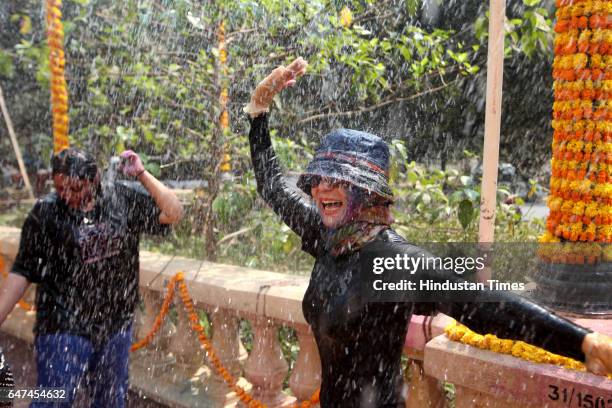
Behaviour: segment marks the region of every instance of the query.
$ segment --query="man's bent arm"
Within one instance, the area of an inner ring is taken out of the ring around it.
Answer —
[[[9,273],[7,278],[4,279],[0,288],[0,326],[2,325],[8,315],[13,309],[15,305],[23,295],[31,283],[23,276],[13,273]]]
[[[161,224],[176,224],[181,220],[183,213],[183,208],[177,196],[167,187],[147,171],[145,171],[138,176],[138,179],[147,190],[161,211],[159,219]]]

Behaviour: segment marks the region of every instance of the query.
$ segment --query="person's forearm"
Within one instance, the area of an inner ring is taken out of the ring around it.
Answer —
[[[508,293],[500,295],[504,298],[502,303],[465,303],[443,304],[439,305],[438,310],[453,317],[473,330],[481,334],[488,333],[494,334],[498,337],[524,341],[557,354],[583,361],[585,357],[582,347],[585,336],[591,331],[553,313],[549,310],[537,304],[513,294]]]
[[[22,276],[14,273],[9,273],[7,278],[4,279],[0,287],[0,327],[8,315],[13,309],[15,305],[24,294],[30,284],[28,280]]]
[[[177,196],[167,187],[148,172],[146,170],[138,176],[138,179],[147,190],[161,211],[160,218],[160,222],[164,224],[176,224],[181,220],[183,213],[183,208]]]
[[[475,332],[482,334],[490,333],[502,338],[517,340],[521,340],[560,355],[584,361],[585,355],[581,349],[584,338],[591,331],[579,326],[568,320],[555,314],[546,308],[514,293],[501,291],[492,293],[483,290],[474,292],[469,302],[458,301],[454,291],[443,291],[437,292],[436,306],[437,310],[454,318]],[[429,268],[425,268],[412,275],[437,282],[453,281],[457,283],[466,283],[464,279],[452,271]],[[432,256],[423,251],[414,249],[407,253],[411,256]]]

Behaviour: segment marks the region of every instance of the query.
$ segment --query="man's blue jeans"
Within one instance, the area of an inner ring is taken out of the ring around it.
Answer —
[[[128,386],[128,369],[129,353],[132,337],[131,327],[125,331],[120,332],[111,337],[107,343],[97,348],[88,340],[80,336],[59,333],[37,336],[35,342],[38,376],[37,387],[60,388],[67,390],[67,398],[63,403],[51,402],[33,402],[29,408],[71,407],[75,398],[76,390],[87,385],[95,408],[124,408],[126,404],[126,397]]]

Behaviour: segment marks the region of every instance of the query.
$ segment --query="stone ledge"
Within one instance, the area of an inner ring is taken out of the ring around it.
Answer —
[[[527,403],[529,407],[570,407],[578,406],[578,393],[580,393],[583,402],[586,395],[590,395],[594,403],[599,397],[606,401],[606,407],[612,403],[612,381],[606,378],[588,373],[571,370],[548,364],[537,364],[510,356],[479,349],[450,340],[444,336],[438,336],[426,345],[424,367],[428,375],[483,394],[496,400],[508,401],[512,407]],[[555,400],[555,391],[560,396]],[[573,402],[569,402],[571,394]]]

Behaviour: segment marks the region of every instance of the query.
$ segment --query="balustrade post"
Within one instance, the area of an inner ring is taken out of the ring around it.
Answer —
[[[160,292],[140,286],[140,294],[144,307],[142,311],[138,310],[136,321],[137,328],[135,337],[139,340],[143,339],[150,331],[154,326],[157,315],[160,313],[163,301],[162,295]],[[164,329],[162,327],[157,335],[152,339],[150,344],[146,347],[150,349],[156,349],[162,346],[162,339],[167,338],[163,334]]]
[[[170,371],[174,358],[169,356],[168,349],[171,334],[176,331],[173,325],[166,316],[165,320],[158,332],[151,340],[149,344],[135,353],[131,353],[131,370],[133,374],[138,373],[139,382],[144,387],[152,380]],[[163,293],[141,286],[140,289],[141,298],[144,305],[144,310],[137,309],[137,313],[135,319],[135,337],[136,341],[142,340],[151,330],[154,326],[156,318],[161,311],[163,300]]]
[[[410,379],[408,395],[406,399],[406,408],[443,408],[445,405],[445,396],[438,380],[425,374],[423,368],[423,362],[418,360],[410,359],[407,368]]]
[[[289,385],[293,393],[299,401],[309,400],[315,391],[320,387],[321,381],[321,366],[318,348],[311,330],[310,326],[304,325],[294,325],[298,336],[300,350],[294,367],[290,376]]]
[[[280,348],[278,336],[278,327],[265,317],[258,317],[253,321],[254,339],[253,348],[245,364],[244,369],[245,377],[253,385],[253,396],[265,404],[269,407],[276,407],[289,405],[295,402],[295,398],[287,395],[282,392],[282,388],[283,382],[288,372],[288,365],[283,356]]]
[[[176,383],[182,383],[188,381],[194,377],[203,373],[202,367],[205,363],[203,350],[199,342],[197,334],[191,327],[192,324],[188,314],[180,298],[177,293],[174,302],[177,312],[177,317],[176,330],[169,343],[168,350],[175,358],[176,362],[173,366],[173,381]]]
[[[237,380],[239,385],[250,391],[250,385],[240,378],[242,371],[241,363],[244,359],[242,355],[245,351],[240,341],[239,334],[239,320],[234,312],[230,309],[217,308],[211,313],[212,335],[211,343],[216,355],[224,366],[233,377]],[[237,402],[238,399],[234,391],[230,389],[221,377],[215,373],[206,384],[208,392],[212,399],[221,406],[225,406],[229,404]]]
[[[240,363],[241,344],[239,336],[239,321],[233,310],[219,308],[211,313],[211,320],[213,331],[212,342],[213,348],[226,369],[235,377],[240,375],[242,370]]]

